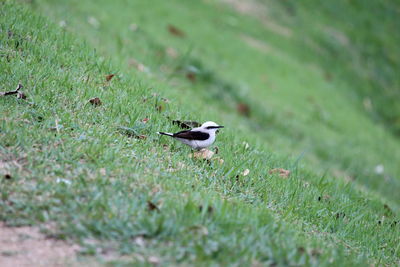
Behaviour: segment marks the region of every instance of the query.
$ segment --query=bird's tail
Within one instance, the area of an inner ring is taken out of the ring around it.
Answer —
[[[172,133],[158,132],[157,133],[161,135],[165,135],[168,136],[173,137],[173,134]]]

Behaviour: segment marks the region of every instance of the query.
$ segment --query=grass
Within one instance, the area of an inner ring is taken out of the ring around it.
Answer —
[[[358,82],[335,75],[336,67],[331,70],[334,79],[326,79],[326,64],[308,50],[300,50],[298,45],[305,42],[294,33],[291,37],[264,28],[257,17],[240,15],[229,7],[214,1],[178,1],[88,2],[75,1],[68,3],[43,0],[21,5],[9,1],[1,3],[1,70],[0,83],[5,92],[21,82],[28,98],[1,97],[0,151],[2,170],[10,175],[12,179],[1,179],[0,219],[10,225],[43,225],[49,236],[72,240],[82,246],[81,255],[94,255],[99,262],[117,265],[148,264],[151,256],[158,258],[163,265],[323,265],[396,265],[399,261],[399,173],[400,145],[398,139],[384,124],[377,124],[359,104],[365,93],[358,91]],[[159,130],[179,130],[171,124],[171,119],[212,120],[227,126],[217,137],[218,155],[223,161],[214,160],[209,163],[189,158],[190,149],[153,133]],[[269,172],[276,167],[292,171],[288,180]],[[167,25],[173,25],[185,33],[184,38],[168,33]],[[237,113],[237,106],[244,104],[250,108],[250,114]],[[120,127],[128,127],[144,138],[122,132]],[[87,100],[98,96],[103,105],[93,106]],[[384,174],[375,172],[376,165],[384,165]],[[351,66],[346,66],[346,75],[351,76]],[[117,74],[109,81],[105,81],[108,74]],[[250,175],[243,176],[244,169],[250,169]],[[281,6],[272,6],[279,15]],[[331,58],[336,65],[344,60]],[[196,80],[186,78],[189,72]]]

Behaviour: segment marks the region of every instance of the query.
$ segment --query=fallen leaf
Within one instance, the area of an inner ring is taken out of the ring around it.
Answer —
[[[92,105],[97,106],[103,105],[102,104],[101,100],[97,97],[90,99],[89,101]]]
[[[154,202],[148,201],[147,202],[147,207],[149,211],[158,211],[158,212],[160,211],[156,204],[152,203]]]
[[[193,157],[196,159],[201,159],[210,160],[214,154],[214,152],[210,150],[206,149],[202,149],[199,151],[197,151],[193,153]]]
[[[174,26],[170,24],[169,23],[168,27],[167,27],[169,32],[173,35],[181,38],[185,37],[185,33],[181,30],[175,26]]]
[[[189,72],[186,74],[186,78],[192,82],[194,82],[192,83],[196,82],[196,74],[193,72]]]
[[[243,176],[247,176],[250,172],[250,170],[249,169],[245,169],[242,174]]]
[[[105,76],[107,82],[111,81],[111,79],[116,75],[114,74],[110,74]]]
[[[250,116],[250,107],[246,104],[242,103],[238,103],[237,106],[237,110],[240,114],[245,116],[248,117]]]
[[[275,168],[269,171],[270,174],[279,173],[279,177],[280,176],[284,178],[288,178],[290,174],[290,171],[288,170],[286,170],[282,168]]]

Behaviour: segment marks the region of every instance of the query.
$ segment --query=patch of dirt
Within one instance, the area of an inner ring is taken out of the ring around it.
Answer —
[[[80,248],[76,245],[71,245],[64,241],[50,239],[41,233],[38,228],[25,226],[26,227],[9,227],[0,221],[0,266],[5,267],[29,267],[33,266],[37,267],[52,266],[56,267],[67,266],[79,266],[79,265],[76,259],[76,254]]]

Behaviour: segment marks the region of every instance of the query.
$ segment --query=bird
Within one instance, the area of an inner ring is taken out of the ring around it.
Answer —
[[[191,147],[196,150],[200,150],[208,147],[213,144],[216,138],[216,131],[221,128],[224,128],[224,126],[219,125],[211,121],[207,121],[199,127],[194,128],[190,130],[186,130],[175,133],[156,132],[161,135],[169,136]]]

